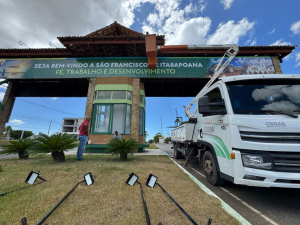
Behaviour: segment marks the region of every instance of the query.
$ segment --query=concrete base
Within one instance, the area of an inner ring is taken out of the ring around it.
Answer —
[[[85,153],[107,153],[106,150],[109,147],[105,144],[89,144],[91,145],[86,145],[86,148]],[[146,148],[149,147],[149,144],[142,144],[138,145],[138,152],[143,152],[145,147]]]

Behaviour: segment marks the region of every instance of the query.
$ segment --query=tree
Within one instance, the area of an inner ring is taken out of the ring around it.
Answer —
[[[78,146],[78,142],[77,139],[72,136],[65,133],[64,134],[59,133],[53,134],[50,136],[43,134],[41,135],[43,136],[37,139],[38,141],[34,149],[34,150],[36,154],[40,153],[44,154],[51,153],[53,159],[60,162],[65,161],[65,156],[64,151],[69,150],[67,149],[72,149]]]
[[[167,143],[171,142],[171,137],[166,137],[165,142]]]
[[[29,154],[28,151],[30,149],[35,145],[35,141],[33,140],[27,139],[23,139],[21,140],[16,140],[10,141],[10,144],[6,145],[5,144],[2,148],[5,150],[0,151],[0,154],[17,154],[19,155],[19,159],[27,159]]]
[[[154,143],[154,141],[155,140],[151,139],[148,141],[150,144]]]
[[[6,126],[5,130],[6,132],[6,140],[10,140],[10,132],[13,130],[11,126]]]
[[[130,154],[133,149],[138,147],[138,143],[135,139],[131,138],[132,139],[127,140],[124,138],[120,139],[116,138],[115,139],[111,139],[109,143],[107,145],[109,146],[107,150],[105,151],[114,154],[120,154],[120,158],[121,160],[125,160],[127,159],[127,155],[129,152]]]
[[[21,135],[23,131],[21,130],[11,130],[10,134],[10,138],[11,137],[15,139],[20,139],[21,137]],[[33,132],[31,131],[24,131],[23,138],[23,139],[29,137],[33,135]]]
[[[155,143],[158,143],[159,141],[159,137],[163,137],[161,133],[158,132],[153,138]]]
[[[149,135],[148,134],[146,130],[144,135],[145,137],[145,141],[146,139]]]

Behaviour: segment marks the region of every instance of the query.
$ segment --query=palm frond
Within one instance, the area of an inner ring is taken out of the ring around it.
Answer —
[[[109,143],[107,145],[109,146],[107,150],[105,151],[114,154],[119,154],[130,153],[133,149],[138,147],[138,142],[134,139],[130,138],[132,139],[127,140],[123,138],[122,139],[114,138],[116,139],[111,139]]]
[[[25,151],[26,152],[31,149],[33,149],[35,144],[36,144],[35,140],[26,139],[23,139],[19,140],[14,140],[10,141],[10,144],[6,145],[5,144],[2,148],[4,149],[1,151],[0,150],[0,154],[14,154]]]
[[[65,133],[64,134],[58,133],[59,134],[54,134],[50,136],[44,134],[39,138],[34,150],[37,154],[41,153],[43,154],[55,152],[61,152],[65,151],[69,149],[72,149],[78,146],[78,142],[77,139],[72,136]]]

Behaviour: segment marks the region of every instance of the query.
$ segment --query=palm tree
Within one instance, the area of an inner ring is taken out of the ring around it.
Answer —
[[[6,132],[6,140],[9,140],[10,138],[10,132],[13,130],[11,126],[6,126],[5,130]]]
[[[0,154],[17,154],[19,155],[19,159],[28,159],[28,154],[29,156],[28,150],[31,149],[31,147],[32,149],[36,142],[34,140],[26,139],[22,139],[20,140],[16,140],[10,141],[10,144],[8,145],[4,145],[2,148],[5,150],[0,151]]]
[[[148,135],[147,131],[145,131],[144,135],[145,137],[145,141],[146,139],[149,135]]]
[[[114,138],[116,139],[111,139],[109,143],[107,145],[110,147],[105,151],[108,152],[109,152],[113,154],[120,154],[120,158],[121,160],[125,160],[127,159],[127,155],[129,152],[130,154],[133,149],[138,147],[138,143],[135,139],[131,138],[132,139],[127,140],[123,138],[122,139]]]
[[[44,154],[51,153],[53,159],[60,162],[65,160],[65,156],[64,151],[69,150],[67,149],[72,149],[78,146],[78,143],[77,139],[72,136],[65,133],[64,134],[58,133],[57,133],[50,136],[43,134],[41,135],[43,136],[37,139],[38,141],[35,147],[35,153],[40,154],[38,153]]]

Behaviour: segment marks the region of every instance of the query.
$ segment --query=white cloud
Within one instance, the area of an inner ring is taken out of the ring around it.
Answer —
[[[203,13],[208,3],[208,1],[204,0],[199,0],[199,10],[202,14]]]
[[[285,39],[280,39],[278,40],[272,44],[268,45],[271,46],[276,45],[274,46],[279,45],[291,45],[291,42],[287,42],[283,41]]]
[[[234,0],[221,0],[221,2],[224,6],[225,11],[226,10],[230,8]]]
[[[8,85],[7,83],[3,83],[5,84],[1,84],[0,87],[1,88],[6,89]],[[4,79],[0,79],[0,82],[4,81]]]
[[[147,18],[147,22],[148,21],[150,25],[156,25],[160,26],[161,22],[161,20],[159,18],[157,13],[150,13]]]
[[[6,92],[0,92],[0,101],[4,101],[3,100],[5,93]]]
[[[275,32],[276,28],[273,29],[273,30],[268,33],[269,34],[273,34]]]
[[[293,53],[293,52],[288,55],[289,56],[284,57],[284,60],[288,61],[289,60],[293,58],[294,58]]]
[[[149,32],[147,33],[151,34],[157,34],[157,31],[152,27],[148,25],[147,26],[144,22],[144,26],[143,24],[142,29],[143,33]]]
[[[247,18],[245,18],[235,23],[235,21],[231,20],[224,24],[223,23],[219,24],[218,28],[213,35],[210,36],[207,43],[210,44],[238,44],[239,40],[242,36],[244,36],[249,33],[253,28],[255,23],[253,22],[249,22]]]
[[[172,33],[165,36],[168,38],[167,44],[171,45],[174,44],[205,44],[207,34],[210,28],[211,22],[212,21],[208,18],[199,17],[197,18],[193,18],[187,21],[185,21],[176,28],[176,34]]]
[[[297,64],[294,66],[296,67],[300,66],[300,52],[296,52],[295,55],[295,60]]]
[[[21,39],[30,48],[50,47],[48,43],[51,41],[58,47],[63,47],[56,38],[58,36],[77,36],[85,35],[108,25],[116,21],[125,26],[129,27],[133,24],[135,15],[133,11],[138,8],[143,0],[124,1],[114,0],[105,1],[91,0],[87,1],[75,0],[51,0],[51,3],[46,3],[43,1],[35,0],[20,1],[8,1],[5,3],[0,3],[1,7],[0,20],[6,22],[1,24],[0,29],[0,48],[24,48],[18,44]]]
[[[26,123],[21,120],[15,119],[14,119],[11,121],[9,122],[15,125],[20,125]]]
[[[256,43],[256,38],[251,42],[250,46],[254,46]]]
[[[293,23],[291,26],[290,30],[295,34],[299,33],[300,31],[300,21]]]

